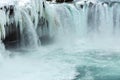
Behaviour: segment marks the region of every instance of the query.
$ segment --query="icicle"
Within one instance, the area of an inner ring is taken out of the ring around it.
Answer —
[[[19,29],[20,33],[21,34],[22,34],[23,28],[22,23],[22,19],[21,10],[16,4],[15,9],[15,13],[14,17],[16,26],[18,29],[18,25],[19,27],[20,31]]]
[[[1,10],[0,11],[0,16],[1,16],[0,20],[0,24],[1,34],[1,38],[4,39],[6,35],[5,31],[6,19],[5,11]]]

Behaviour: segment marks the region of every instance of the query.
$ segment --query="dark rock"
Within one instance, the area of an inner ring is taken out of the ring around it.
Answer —
[[[12,5],[10,5],[9,10],[10,10],[9,15],[11,15],[9,16],[14,15],[14,6]]]
[[[3,44],[4,43],[6,48],[12,48],[18,46],[20,42],[20,34],[19,23],[17,27],[15,23],[15,22],[8,25],[8,24],[5,25],[6,35],[5,39],[3,40]]]
[[[115,4],[120,4],[120,2],[118,1],[108,1],[110,2],[106,1],[101,4],[106,4],[110,7],[111,7]]]
[[[81,8],[83,8],[85,6],[81,4],[80,7]]]
[[[49,34],[49,25],[47,20],[43,17],[39,18],[39,24],[38,22],[37,32],[39,36],[40,37],[45,36]],[[40,31],[40,32],[39,33],[39,31]]]
[[[20,33],[19,29],[20,31],[19,27],[19,23],[17,26],[14,19],[15,12],[14,14],[14,5],[10,5],[8,6],[4,6],[0,8],[0,9],[5,11],[5,13],[9,13],[9,18],[10,20],[9,25],[7,22],[5,26],[4,24],[5,29],[5,33],[6,33],[5,39],[2,39],[3,43],[4,43],[6,48],[10,47],[14,47],[12,46],[17,47],[15,46],[19,43],[20,37]]]
[[[56,2],[60,3],[67,2],[72,2],[74,0],[56,0]]]
[[[51,0],[45,0],[48,1],[53,1]]]
[[[65,2],[72,2],[74,0],[65,0]]]
[[[45,8],[45,3],[43,1],[43,8]]]
[[[89,8],[90,8],[95,5],[91,2],[89,4]]]

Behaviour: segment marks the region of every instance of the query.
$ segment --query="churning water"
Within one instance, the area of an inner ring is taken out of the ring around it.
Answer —
[[[64,4],[51,4],[47,2],[38,0],[32,1],[26,0],[29,1],[24,3],[15,1],[15,9],[14,13],[13,22],[15,19],[15,24],[19,26],[21,38],[20,41],[20,48],[6,50],[3,41],[0,42],[0,80],[120,80],[120,40],[119,36],[120,32],[120,2],[96,2],[82,1],[70,4],[62,3]],[[9,30],[6,34],[5,27],[5,23],[9,24],[13,23],[10,18],[8,13],[5,12],[5,9],[0,10],[0,16],[2,17],[0,20],[0,36],[2,40],[9,34]],[[43,36],[48,37],[43,39]],[[51,40],[45,40],[50,39]]]

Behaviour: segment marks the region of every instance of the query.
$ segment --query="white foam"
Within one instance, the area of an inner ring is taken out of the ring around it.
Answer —
[[[69,80],[73,79],[76,75],[75,65],[62,60],[63,59],[53,57],[55,56],[54,53],[50,55],[49,54],[49,50],[51,53],[51,50],[45,49],[43,48],[42,50],[38,50],[37,52],[32,53],[31,57],[29,52],[29,56],[27,55],[26,57],[25,55],[20,57],[21,56],[9,59],[7,59],[3,62],[5,63],[0,64],[0,80],[8,80],[6,79],[13,80]],[[44,52],[43,54],[40,52]],[[15,54],[17,54],[16,52]]]

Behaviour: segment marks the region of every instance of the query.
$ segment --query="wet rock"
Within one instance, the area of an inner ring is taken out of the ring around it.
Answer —
[[[110,7],[111,7],[116,4],[120,4],[120,2],[118,1],[108,1],[110,2],[106,1],[101,4],[106,4]]]
[[[10,17],[12,15],[14,15],[14,6],[12,5],[10,5],[9,10],[10,11],[9,13]]]
[[[69,2],[72,2],[74,0],[56,0],[57,3]]]
[[[72,2],[74,0],[65,0],[65,2]]]
[[[94,5],[94,3],[90,2],[89,4],[89,8],[93,7]]]
[[[52,0],[45,0],[48,1],[54,1]]]
[[[10,48],[17,47],[19,45],[20,41],[20,31],[19,26],[20,25],[16,26],[15,22],[13,23],[8,24],[10,25],[6,24],[5,26],[6,34],[5,40],[4,38],[3,43],[4,43],[6,48]]]
[[[81,4],[80,7],[81,9],[85,6]]]
[[[6,23],[6,25],[4,25],[5,29],[6,36],[5,39],[2,40],[5,45],[6,48],[10,47],[14,47],[12,46],[17,47],[15,46],[19,43],[20,37],[20,30],[19,32],[20,28],[19,30],[19,25],[20,24],[16,25],[14,17],[15,13],[14,12],[14,5],[10,5],[8,6],[4,6],[0,8],[0,9],[5,11],[5,13],[9,15],[9,23]]]
[[[39,37],[45,36],[49,34],[49,25],[47,20],[43,17],[42,17],[40,18],[39,19],[39,24],[38,22],[37,32]]]

